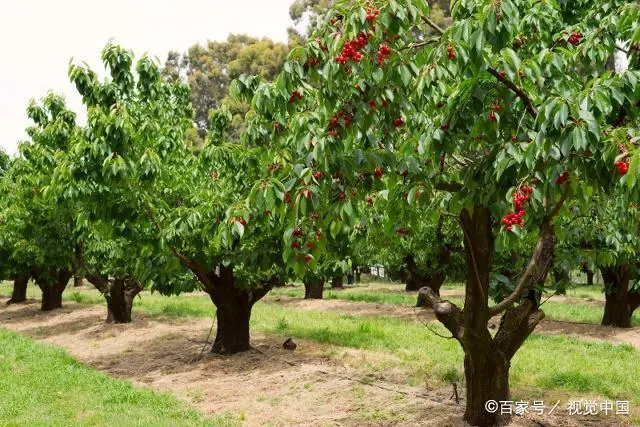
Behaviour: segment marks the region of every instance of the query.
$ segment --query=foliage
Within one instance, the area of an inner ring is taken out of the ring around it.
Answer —
[[[227,98],[229,86],[232,80],[243,74],[258,75],[268,80],[273,79],[279,72],[288,52],[288,46],[266,38],[259,39],[242,34],[230,34],[225,42],[211,41],[204,46],[198,45],[191,46],[184,55],[174,52],[170,52],[162,73],[171,81],[179,81],[184,76],[192,92],[190,97],[195,113],[195,124],[203,140],[208,126],[209,110],[221,108],[224,104],[234,111],[236,129],[240,128],[247,107]]]
[[[39,103],[32,101],[28,109],[28,116],[35,124],[26,130],[30,139],[19,144],[19,156],[11,162],[11,168],[3,175],[1,184],[6,194],[0,206],[0,246],[9,252],[7,263],[8,275],[17,274],[24,274],[32,276],[42,283],[48,282],[54,279],[59,269],[72,269],[77,235],[75,228],[75,207],[73,201],[59,203],[47,195],[47,188],[52,179],[54,169],[59,163],[61,157],[72,145],[78,137],[78,129],[75,124],[75,114],[67,109],[63,100],[60,96],[50,93]]]

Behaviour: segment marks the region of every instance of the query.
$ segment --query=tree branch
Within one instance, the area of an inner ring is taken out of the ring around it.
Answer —
[[[531,100],[525,92],[520,88],[496,70],[490,67],[486,70],[491,74],[519,97],[523,102],[528,113],[535,119],[538,113],[536,109],[533,105]]]
[[[440,27],[428,17],[424,16],[422,16],[423,21],[430,27],[434,30],[440,35],[444,34],[444,30]]]
[[[462,190],[463,186],[462,184],[453,182],[449,183],[445,182],[443,182],[435,184],[434,188],[438,190],[450,192],[458,192]]]
[[[463,339],[463,312],[454,304],[448,301],[442,301],[438,295],[430,288],[426,287],[420,289],[419,293],[431,306],[437,319],[446,327],[457,340],[462,341]]]
[[[536,274],[538,269],[538,263],[542,256],[546,241],[552,236],[553,231],[551,226],[549,221],[543,222],[537,243],[530,261],[525,271],[519,280],[515,290],[506,298],[498,304],[489,308],[489,313],[490,317],[497,315],[509,308],[516,302],[521,295],[523,291],[530,283]]]

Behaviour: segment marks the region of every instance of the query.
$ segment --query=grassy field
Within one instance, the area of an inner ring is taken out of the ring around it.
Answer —
[[[604,306],[591,303],[595,301],[604,301],[604,296],[601,289],[597,286],[580,286],[569,290],[566,296],[573,300],[569,302],[546,301],[543,306],[547,319],[552,320],[583,323],[600,324],[604,311]],[[390,304],[408,306],[416,306],[416,293],[404,293],[402,285],[395,285],[376,283],[371,283],[352,287],[348,287],[343,290],[325,289],[324,298],[330,300],[334,299],[382,304]],[[303,298],[305,289],[301,286],[274,289],[269,295],[296,298]],[[462,284],[451,284],[443,287],[443,290],[455,292],[461,294],[465,292]],[[462,306],[464,298],[455,296],[442,297]],[[633,326],[640,326],[640,311],[635,312],[633,318]],[[396,291],[390,290],[396,287]],[[575,301],[580,299],[584,302]]]
[[[275,304],[256,304],[252,318],[253,331],[302,338],[335,346],[379,351],[393,355],[397,362],[382,360],[366,368],[373,371],[387,368],[389,363],[398,363],[408,370],[411,383],[426,383],[433,386],[438,386],[462,375],[462,353],[456,341],[439,338],[432,330],[446,335],[444,328],[437,324],[430,325],[430,329],[421,324],[384,316],[357,316],[335,313],[288,308]],[[640,353],[632,347],[563,337],[534,335],[517,354],[512,365],[512,378],[515,391],[531,388],[601,396],[613,399],[625,397],[640,404],[640,383],[636,379],[640,377]],[[208,297],[203,295],[186,295],[179,297],[163,297],[145,292],[135,303],[135,311],[162,317],[189,317],[212,318],[214,309]],[[415,296],[380,292],[374,293],[356,290],[326,292],[333,295],[356,301],[371,301],[378,297],[380,303],[408,304]],[[599,321],[597,307],[586,305],[547,303],[544,308],[549,312],[574,319]],[[103,298],[95,292],[70,290],[66,294],[66,299],[89,304],[104,304]],[[287,288],[274,291],[277,295],[292,296],[300,290]],[[611,361],[615,361],[615,369],[611,370]],[[6,294],[5,284],[0,294]]]
[[[330,355],[335,355],[345,348],[371,350],[387,356],[374,361],[370,360],[360,366],[361,371],[373,373],[396,367],[406,370],[409,384],[438,387],[462,377],[462,352],[457,343],[437,336],[433,331],[446,335],[444,328],[434,322],[428,328],[421,324],[386,316],[357,316],[332,312],[288,308],[281,305],[260,303],[254,307],[252,319],[252,331],[304,339],[328,345]],[[512,390],[515,397],[543,399],[553,398],[564,399],[586,397],[631,400],[633,406],[640,406],[640,363],[640,352],[628,345],[615,345],[566,337],[534,335],[525,344],[513,360],[511,371]],[[135,312],[166,318],[212,318],[215,310],[206,295],[186,295],[178,297],[165,297],[145,292],[135,302]],[[390,292],[382,287],[375,292],[363,287],[341,291],[326,291],[326,297],[389,304],[413,305],[415,296]],[[551,318],[598,323],[602,314],[601,309],[593,304],[555,303],[548,302],[544,307]],[[89,304],[105,304],[103,299],[96,291],[68,289],[64,299]],[[274,290],[276,296],[300,296],[298,287]],[[7,295],[9,288],[6,283],[0,287],[0,295]],[[38,290],[32,287],[30,293],[37,297]]]
[[[129,382],[115,379],[82,365],[62,350],[42,345],[0,328],[0,425],[45,426],[114,426],[170,426],[174,425],[191,426],[222,426],[237,425],[238,421],[231,416],[205,419],[194,410],[187,409],[172,396],[134,387]]]

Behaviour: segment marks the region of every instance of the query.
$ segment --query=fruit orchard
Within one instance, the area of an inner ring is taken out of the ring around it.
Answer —
[[[302,281],[307,298],[322,298],[325,282],[343,288],[343,277],[374,264],[384,264],[435,315],[464,354],[465,422],[481,426],[499,425],[506,418],[485,408],[486,401],[510,401],[510,362],[544,317],[543,296],[567,292],[555,273],[585,268],[601,273],[605,298],[603,325],[628,328],[640,303],[638,187],[640,172],[640,4],[621,0],[584,1],[452,0],[447,27],[434,21],[427,0],[337,1],[318,22],[313,34],[293,49],[272,82],[246,74],[232,82],[230,97],[243,109],[243,123],[225,107],[209,111],[208,126],[203,126],[203,105],[198,105],[196,122],[189,84],[162,74],[158,62],[109,43],[101,53],[105,72],[72,63],[68,75],[81,97],[88,122],[79,124],[60,96],[49,94],[28,108],[33,125],[15,158],[0,156],[0,273],[15,283],[10,304],[24,302],[29,278],[42,290],[42,311],[60,308],[68,280],[79,271],[105,298],[108,322],[130,323],[136,296],[149,290],[168,296],[203,290],[215,308],[216,332],[212,352],[230,355],[249,350],[252,307],[276,287]],[[441,294],[441,287],[457,278],[464,280],[464,302],[455,304]],[[195,126],[207,137],[197,151],[186,143]],[[616,71],[613,59],[622,52],[628,60],[628,69]],[[498,316],[500,325],[492,331],[491,319]]]

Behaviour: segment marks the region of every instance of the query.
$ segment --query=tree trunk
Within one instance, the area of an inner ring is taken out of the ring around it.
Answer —
[[[305,295],[304,299],[323,299],[324,280],[313,278],[315,279],[305,279],[304,282],[305,291]]]
[[[206,276],[196,274],[198,278],[202,281],[212,301],[216,307],[217,332],[212,349],[212,353],[219,354],[233,354],[251,349],[249,328],[252,306],[272,289],[279,279],[274,277],[260,287],[249,289],[236,288],[233,268],[220,266],[219,274],[210,271]]]
[[[358,267],[355,271],[355,282],[356,284],[361,282],[361,273],[362,275],[360,268]]]
[[[112,323],[123,324],[132,322],[132,312],[133,300],[143,289],[142,285],[135,281],[115,278],[108,294],[105,294],[108,310],[107,319],[107,323]]]
[[[73,285],[75,288],[84,286],[84,277],[80,274],[75,274],[74,277],[74,285]]]
[[[344,281],[343,276],[336,276],[332,278],[331,287],[334,289],[338,288],[339,289],[344,288]]]
[[[70,270],[65,269],[61,269],[51,273],[45,277],[42,276],[36,279],[36,282],[41,289],[42,294],[41,311],[49,311],[62,308],[62,295],[67,285],[73,274]]]
[[[14,277],[14,282],[12,294],[11,298],[6,305],[23,303],[27,301],[26,295],[28,282],[29,278],[28,276],[19,275]]]
[[[587,285],[591,286],[592,285],[594,284],[594,272],[590,270],[588,270],[586,271],[587,281]]]
[[[602,321],[602,326],[610,326],[622,328],[631,328],[632,309],[629,296],[629,265],[625,265],[613,267],[601,267],[601,271],[606,289],[606,299],[604,315]]]
[[[102,293],[106,300],[108,309],[106,322],[119,324],[130,323],[132,320],[132,313],[133,299],[143,290],[143,285],[136,281],[122,278],[115,278],[111,281],[106,275],[96,274],[87,274],[86,278],[92,284]]]
[[[465,305],[463,310],[448,301],[443,301],[431,288],[424,288],[419,292],[430,302],[436,316],[459,342],[465,354],[464,362],[466,386],[466,408],[463,420],[474,426],[493,426],[506,421],[508,417],[486,410],[486,402],[494,400],[498,403],[510,400],[509,381],[509,368],[511,359],[544,316],[538,309],[536,298],[525,297],[516,307],[511,306],[521,294],[517,291],[499,305],[490,308],[488,304],[489,280],[492,269],[494,245],[490,212],[486,207],[475,207],[472,214],[466,209],[461,212],[460,218],[464,233],[464,244],[466,263]],[[530,263],[520,280],[518,289],[529,289],[545,280],[551,265],[555,243],[555,236],[549,222],[544,222]],[[493,338],[489,332],[487,323],[493,315],[504,311],[500,327]]]

